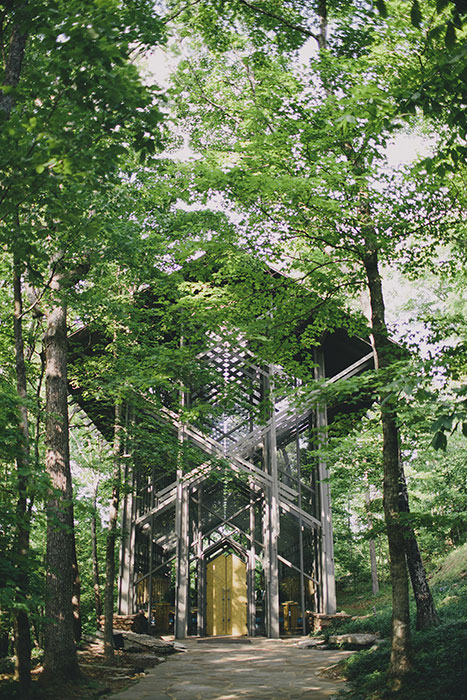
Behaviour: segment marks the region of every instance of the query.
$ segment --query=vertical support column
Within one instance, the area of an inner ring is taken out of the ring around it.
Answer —
[[[321,592],[323,612],[327,614],[336,614],[336,603],[335,580],[331,501],[329,478],[329,471],[321,455],[318,460],[318,470],[320,501],[321,537]],[[326,440],[327,418],[327,411],[325,406],[319,406],[316,410],[316,423],[318,431],[318,445],[324,444]],[[325,375],[324,358],[323,352],[320,348],[316,353],[317,366],[315,372],[316,379],[324,379]]]
[[[197,545],[197,596],[198,600],[197,629],[198,636],[204,636],[205,632],[205,616],[206,600],[205,567],[202,537],[202,505],[203,487],[201,483],[198,490],[198,506],[197,529],[197,536],[198,540]]]
[[[279,496],[276,435],[276,426],[273,388],[269,386],[269,394],[272,405],[271,417],[268,430],[265,437],[266,446],[265,455],[267,462],[266,467],[272,478],[272,485],[266,488],[265,492],[268,514],[268,528],[266,542],[268,546],[267,615],[267,635],[271,638],[279,638],[279,591],[278,568],[278,540],[280,529]],[[270,367],[270,377],[274,368]]]
[[[175,633],[175,639],[181,639],[186,638],[189,607],[189,548],[188,513],[189,509],[188,496],[188,488],[181,483],[181,473],[178,478],[176,504],[176,519],[177,553],[176,590]]]
[[[263,565],[264,587],[263,609],[265,630],[266,636],[269,636],[270,624],[270,603],[269,599],[270,589],[270,500],[268,492],[269,488],[265,488],[264,495],[262,514],[263,553]],[[264,449],[264,454],[266,459],[266,449]]]
[[[301,515],[299,516],[299,552],[300,562],[300,602],[302,621],[302,633],[305,637],[307,633],[305,599],[305,588],[304,567],[303,534],[304,527]],[[298,504],[300,511],[302,508],[301,470],[300,443],[298,416],[295,423],[296,439],[296,461],[298,477]]]
[[[118,614],[123,615],[128,615],[134,613],[134,561],[135,539],[134,510],[134,479],[132,474],[131,481],[132,481],[131,488],[124,498],[122,506],[122,536],[120,548],[120,564],[119,579],[118,602]],[[129,479],[129,467],[126,463],[125,470],[125,484]]]
[[[148,542],[149,550],[149,575],[147,580],[148,586],[147,616],[148,635],[151,631],[152,607],[152,603],[153,577],[152,573],[153,569],[153,550],[154,528],[154,518],[155,517],[151,516],[150,521],[149,536],[148,534],[149,544]]]
[[[255,546],[254,536],[255,532],[254,493],[251,482],[250,485],[249,525],[250,541],[247,564],[247,620],[248,634],[255,637],[256,627],[256,612],[255,589],[255,571],[256,567]]]
[[[149,531],[149,560],[148,593],[147,611],[148,629],[149,634],[151,631],[152,609],[153,599],[152,601],[153,593],[153,569],[154,565],[153,558],[154,526],[154,516],[151,516],[149,523],[150,526]],[[152,510],[156,507],[155,488],[155,465],[153,464],[151,472],[151,482],[149,486],[150,502],[150,509]]]
[[[177,538],[176,563],[176,589],[174,635],[176,639],[184,639],[187,634],[189,607],[189,524],[188,520],[189,506],[189,498],[188,489],[182,482],[183,475],[182,466],[183,455],[182,451],[184,439],[184,427],[181,421],[178,432],[179,448],[177,475],[177,484],[175,518],[175,529]],[[180,382],[180,390],[179,395],[181,412],[183,411],[186,401],[186,395]],[[183,334],[180,339],[180,347],[184,345]]]

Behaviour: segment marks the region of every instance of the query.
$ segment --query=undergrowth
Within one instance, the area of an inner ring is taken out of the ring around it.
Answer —
[[[349,690],[340,692],[338,697],[344,700],[467,700],[466,650],[467,646],[467,581],[449,580],[433,582],[432,591],[441,622],[440,626],[424,631],[412,631],[413,669],[404,688],[396,693],[388,689],[387,674],[391,646],[388,641],[374,648],[356,653],[347,659],[344,665],[344,674],[348,681]],[[392,608],[386,603],[379,610],[363,617],[334,624],[331,633],[358,632],[378,632],[389,641]],[[412,622],[415,626],[415,607],[411,611]]]

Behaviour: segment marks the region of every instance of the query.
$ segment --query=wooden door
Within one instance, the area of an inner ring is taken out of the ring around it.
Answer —
[[[227,555],[223,554],[208,563],[206,577],[206,633],[211,636],[223,635],[242,636],[247,634],[247,598],[246,565],[240,558],[233,554]]]

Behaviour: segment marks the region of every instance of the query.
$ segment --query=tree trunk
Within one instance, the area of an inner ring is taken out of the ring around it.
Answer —
[[[372,537],[369,541],[370,563],[372,586],[372,592],[375,596],[379,591],[379,586],[377,566],[376,555],[375,542]],[[368,482],[368,477],[365,471],[364,478],[366,486],[365,493],[365,507],[368,525],[371,531],[372,525],[372,518],[370,509],[371,497]]]
[[[47,311],[47,328],[45,337],[46,375],[46,467],[51,483],[47,504],[46,596],[45,616],[47,621],[45,632],[45,643],[42,680],[46,682],[79,677],[74,631],[72,603],[73,587],[72,573],[73,567],[73,525],[72,490],[69,460],[69,443],[67,397],[67,348],[66,305],[60,300]],[[51,285],[53,290],[60,291],[60,275],[55,275]]]
[[[27,37],[27,33],[15,20],[14,22],[9,42],[8,53],[4,74],[1,80],[2,85],[7,86],[16,87],[20,78],[25,49]],[[6,118],[8,118],[14,103],[13,97],[11,93],[0,90],[0,108],[5,114]],[[18,3],[18,9],[24,8],[26,2]]]
[[[14,334],[17,389],[19,400],[20,421],[19,426],[20,439],[16,458],[18,497],[16,508],[16,529],[14,541],[14,546],[17,562],[17,574],[16,581],[17,589],[15,597],[16,606],[14,614],[15,679],[19,681],[20,693],[21,697],[28,698],[30,693],[31,641],[29,619],[26,610],[19,608],[25,603],[28,593],[29,584],[28,565],[30,530],[30,516],[28,506],[28,491],[30,479],[30,464],[28,410],[26,405],[27,393],[26,370],[24,355],[24,347],[22,327],[22,309],[21,266],[15,255],[14,262],[13,278],[14,296]]]
[[[120,492],[121,470],[120,454],[121,448],[121,404],[117,399],[115,406],[114,438],[113,453],[113,482],[106,547],[106,572],[104,606],[104,648],[105,656],[108,661],[112,660],[114,655],[113,628],[114,594],[115,570],[115,546]]]
[[[392,395],[381,395],[381,414],[383,438],[383,505],[389,548],[390,571],[392,590],[392,644],[389,674],[393,689],[399,690],[411,668],[411,649],[408,581],[405,551],[404,529],[400,519],[399,488],[399,439],[394,402]],[[363,261],[366,270],[370,299],[376,370],[380,370],[389,366],[391,357],[391,347],[387,332],[381,277],[379,275],[377,250],[367,241],[367,250]]]
[[[376,554],[375,541],[371,538],[369,542],[370,562],[371,571],[372,587],[372,594],[376,596],[379,592],[379,583],[377,567]]]
[[[72,547],[72,599],[73,621],[74,638],[77,644],[81,640],[82,634],[82,629],[80,605],[81,583],[80,579],[76,548],[76,542],[74,534],[74,518],[73,505],[71,505],[71,511],[70,516],[72,531],[71,543]],[[70,484],[71,482],[71,472],[70,474]]]
[[[440,621],[428,583],[425,570],[416,538],[413,529],[406,525],[405,532],[405,542],[407,561],[408,567],[417,609],[416,624],[416,630],[426,629],[430,627],[439,625]],[[400,471],[400,490],[399,494],[400,510],[407,514],[410,512],[407,486],[404,471],[401,464]]]
[[[317,39],[318,45],[320,49],[327,49],[327,35],[328,21],[327,4],[327,0],[319,0],[318,5],[318,14],[320,22],[319,25],[319,33]]]
[[[100,621],[102,613],[102,609],[99,580],[99,565],[97,549],[97,501],[98,483],[94,490],[93,509],[91,520],[92,557],[93,577],[93,585],[95,606],[96,618],[96,629],[100,629]]]

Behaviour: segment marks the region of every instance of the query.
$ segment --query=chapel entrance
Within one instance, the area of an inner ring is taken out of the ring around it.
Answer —
[[[206,632],[208,636],[228,635],[235,636],[247,635],[247,577],[246,564],[239,557],[232,553],[223,553],[209,562],[206,568]]]

